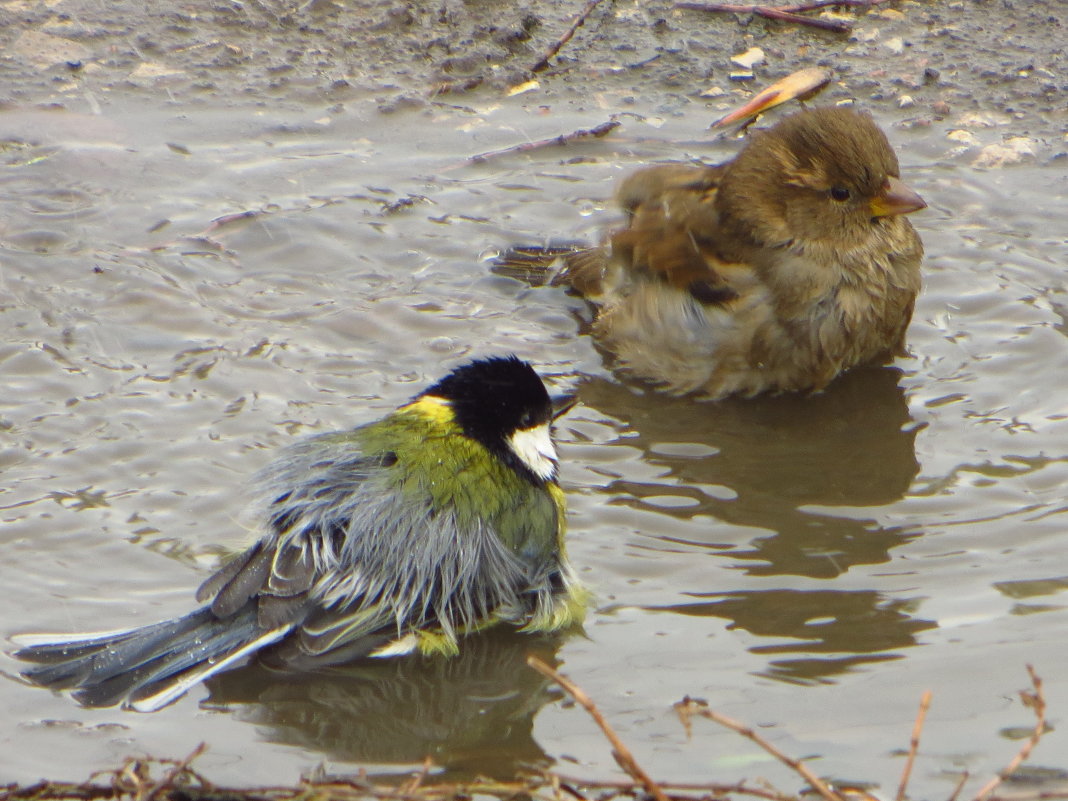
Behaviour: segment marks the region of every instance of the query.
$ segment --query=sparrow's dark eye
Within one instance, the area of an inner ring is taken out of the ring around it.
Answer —
[[[838,186],[830,188],[830,195],[836,202],[844,202],[850,199],[850,192],[848,188]]]

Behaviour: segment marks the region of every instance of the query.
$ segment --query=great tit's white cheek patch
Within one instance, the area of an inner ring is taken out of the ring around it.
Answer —
[[[550,480],[556,476],[558,458],[551,436],[549,424],[546,423],[533,428],[516,430],[508,439],[508,446],[528,469],[542,480]]]

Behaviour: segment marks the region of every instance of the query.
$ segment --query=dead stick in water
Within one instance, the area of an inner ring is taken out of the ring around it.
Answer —
[[[553,46],[549,48],[537,63],[531,68],[531,72],[539,72],[548,68],[550,61],[574,35],[578,28],[582,26],[591,13],[602,0],[588,0],[585,7],[573,21],[570,27],[557,41]]]
[[[921,735],[926,715],[930,705],[932,694],[929,690],[923,693],[910,740],[910,747],[897,792],[896,801],[904,801],[912,769],[918,750]]]
[[[844,801],[843,796],[836,792],[818,777],[800,760],[789,757],[746,725],[718,713],[701,703],[687,697],[675,704],[675,708],[685,726],[689,727],[688,718],[695,714],[709,719],[740,734],[755,743],[772,756],[798,774],[826,801]]]
[[[948,801],[957,801],[958,798],[964,786],[970,777],[969,771],[963,770],[960,778],[955,786],[953,791],[947,800]]]
[[[851,31],[852,26],[847,22],[808,17],[786,11],[780,8],[756,5],[738,6],[728,4],[683,2],[676,4],[675,8],[679,8],[712,12],[724,12],[749,13],[766,18],[813,27],[838,33],[845,33]]]
[[[563,146],[578,140],[591,137],[598,138],[603,137],[622,124],[617,121],[608,121],[589,129],[580,129],[570,133],[544,139],[511,146],[470,156],[467,161],[471,163],[481,163],[491,158],[509,154],[527,152],[545,147],[558,146]]]
[[[672,798],[676,798],[676,794],[700,792],[707,796],[722,797],[731,794],[747,795],[770,801],[797,801],[797,797],[780,791],[747,785],[744,781],[731,784],[692,782],[667,782],[661,781],[657,784]],[[627,780],[586,779],[568,774],[553,773],[559,780],[569,786],[574,785],[594,789],[607,789],[632,794],[642,789],[633,779]]]
[[[174,762],[172,767],[163,778],[148,789],[143,795],[144,801],[155,801],[161,794],[170,792],[175,789],[175,783],[189,768],[192,762],[200,756],[207,750],[206,742],[201,742],[192,752],[183,759]]]
[[[1042,679],[1036,674],[1032,665],[1026,665],[1034,692],[1020,691],[1020,696],[1024,705],[1030,707],[1034,712],[1036,720],[1032,734],[1005,768],[980,789],[971,801],[984,801],[1002,781],[1014,773],[1018,768],[1030,755],[1033,749],[1045,732],[1046,722],[1046,704],[1042,690]]]
[[[842,6],[854,8],[870,8],[892,0],[812,0],[808,2],[779,6],[770,6],[759,4],[748,4],[738,5],[723,3],[680,2],[675,4],[675,8],[704,11],[714,13],[748,13],[767,18],[809,26],[840,33],[851,32],[852,24],[848,22],[801,16],[800,12],[812,11],[831,6]]]
[[[590,715],[609,741],[613,749],[613,755],[619,765],[657,801],[669,801],[663,790],[638,764],[633,755],[605,719],[595,704],[583,690],[536,657],[530,656],[527,660],[528,665],[560,686],[574,698]]]

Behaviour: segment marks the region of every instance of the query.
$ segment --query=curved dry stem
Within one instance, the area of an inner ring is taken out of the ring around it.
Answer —
[[[1036,673],[1032,665],[1028,664],[1026,667],[1032,683],[1033,692],[1025,691],[1020,691],[1021,702],[1034,711],[1036,721],[1031,735],[1004,769],[984,785],[973,798],[972,801],[985,801],[1004,779],[1013,774],[1030,755],[1045,731],[1046,721],[1046,704],[1042,690],[1042,680]]]
[[[929,690],[924,692],[922,697],[910,740],[910,747],[897,792],[896,801],[904,801],[912,769],[918,750],[921,735],[926,715],[930,705],[932,694]]]
[[[740,734],[755,743],[776,759],[798,774],[826,801],[845,801],[844,797],[815,775],[802,761],[789,757],[757,733],[750,727],[718,713],[699,702],[687,698],[674,705],[685,725],[689,726],[687,718],[696,715],[705,717]]]
[[[601,729],[613,747],[613,755],[620,767],[639,783],[658,801],[669,801],[661,787],[639,766],[633,755],[605,719],[595,704],[583,690],[536,657],[530,656],[527,660],[528,665],[543,675],[555,682],[567,692],[586,710]]]

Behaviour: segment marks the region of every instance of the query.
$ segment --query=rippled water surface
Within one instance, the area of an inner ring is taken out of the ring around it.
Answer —
[[[542,640],[499,631],[468,641],[460,658],[350,667],[325,676],[283,677],[253,667],[225,675],[156,715],[79,708],[67,697],[0,680],[0,774],[4,779],[81,778],[132,753],[182,756],[203,740],[211,747],[198,764],[217,781],[281,782],[325,761],[330,771],[407,772],[429,753],[445,773],[510,775],[518,765],[560,760],[564,771],[610,778],[618,770],[594,725],[523,665],[530,651],[556,662],[591,694],[650,773],[680,780],[733,780],[764,775],[792,791],[798,780],[746,740],[701,720],[688,740],[670,706],[688,693],[751,725],[824,776],[875,781],[892,793],[920,694],[935,691],[913,792],[945,797],[963,769],[986,776],[1005,765],[1034,721],[1014,691],[1027,686],[1026,662],[1045,678],[1054,721],[1068,709],[1065,498],[1068,452],[1064,273],[1067,235],[1064,166],[976,170],[946,155],[946,145],[926,131],[891,129],[907,179],[931,204],[913,219],[927,247],[926,284],[908,337],[910,357],[848,374],[822,395],[705,403],[646,395],[612,377],[584,331],[585,306],[556,288],[533,288],[489,271],[491,255],[513,243],[595,238],[615,218],[608,199],[620,174],[651,159],[729,156],[734,142],[700,143],[706,119],[630,120],[609,138],[469,163],[469,155],[598,123],[588,115],[514,102],[508,105],[360,115],[110,109],[99,116],[60,111],[5,111],[0,159],[0,521],[3,633],[116,629],[182,613],[205,574],[249,536],[242,512],[242,482],[294,436],[370,421],[470,356],[510,351],[532,360],[557,389],[579,388],[581,403],[559,425],[573,558],[597,596],[584,636]],[[1066,736],[1054,730],[1031,763],[1068,769]]]

